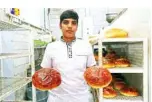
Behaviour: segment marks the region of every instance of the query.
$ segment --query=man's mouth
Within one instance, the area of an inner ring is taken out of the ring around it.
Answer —
[[[72,30],[68,30],[65,32],[72,33],[74,32]]]

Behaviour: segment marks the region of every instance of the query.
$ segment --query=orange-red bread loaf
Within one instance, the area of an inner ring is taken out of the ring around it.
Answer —
[[[127,96],[138,96],[139,94],[136,88],[130,87],[126,87],[122,89],[121,88],[120,92],[122,95]]]
[[[103,57],[102,59],[103,61],[103,68],[114,68],[115,66],[115,64],[113,60],[109,59],[107,59]]]
[[[94,88],[102,88],[107,86],[111,83],[112,79],[112,75],[111,74],[107,69],[103,68],[90,67],[89,69],[88,67],[84,73],[84,78],[88,84],[90,86]]]
[[[103,97],[106,98],[113,98],[117,96],[117,92],[112,88],[106,87],[107,88],[103,88]]]
[[[119,81],[121,82],[114,82],[114,87],[115,89],[120,90],[124,88],[125,86],[126,88],[126,83],[122,81],[123,82]]]
[[[43,68],[35,72],[33,76],[32,77],[32,82],[35,87],[40,90],[50,90],[57,87],[61,84],[61,77],[60,73],[56,70],[52,68]]]
[[[116,67],[129,67],[130,65],[130,64],[129,60],[128,60],[124,58],[118,58],[120,59],[116,59],[115,62]]]

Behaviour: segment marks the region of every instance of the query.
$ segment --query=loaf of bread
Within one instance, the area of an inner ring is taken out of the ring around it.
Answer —
[[[105,56],[106,59],[110,59],[113,60],[117,59],[117,57],[116,52],[111,49],[108,49],[108,52]]]
[[[94,88],[102,88],[107,86],[111,83],[112,79],[112,75],[111,74],[107,69],[103,68],[90,67],[89,69],[88,67],[84,73],[84,78],[88,84],[89,85]]]
[[[106,87],[104,88],[103,89],[103,97],[106,98],[113,98],[117,96],[117,92],[112,88],[110,87]]]
[[[121,88],[120,92],[122,95],[127,96],[138,96],[139,94],[136,88],[130,87],[126,87],[122,89]]]
[[[119,82],[114,82],[114,88],[118,90],[120,90],[124,88],[125,86],[126,88],[126,83],[122,81],[117,81]]]
[[[124,38],[128,37],[128,32],[125,31],[125,30],[118,28],[112,28],[105,31],[105,37],[108,38]]]
[[[120,59],[116,59],[115,62],[116,67],[129,67],[130,65],[130,61],[125,58],[118,58]]]
[[[36,71],[32,77],[32,82],[35,87],[40,90],[44,90],[42,91],[46,90],[50,90],[57,87],[61,84],[61,77],[60,73],[56,70],[52,68],[41,68],[40,70]]]
[[[102,58],[103,62],[103,68],[114,68],[115,66],[114,60],[112,59],[107,59],[104,57]]]

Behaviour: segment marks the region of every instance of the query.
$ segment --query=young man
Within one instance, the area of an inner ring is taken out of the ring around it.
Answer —
[[[79,19],[78,15],[75,11],[71,10],[67,10],[63,12],[60,17],[60,28],[63,34],[63,35],[60,40],[49,44],[48,45],[45,51],[45,52],[41,65],[42,68],[54,68],[58,70],[61,74],[62,81],[60,86],[49,91],[49,95],[48,102],[91,102],[90,99],[91,94],[89,90],[89,88],[83,76],[84,72],[88,66],[89,67],[94,66],[96,63],[94,58],[93,53],[91,46],[88,41],[84,41],[81,39],[77,39],[75,35],[78,27],[78,19]]]

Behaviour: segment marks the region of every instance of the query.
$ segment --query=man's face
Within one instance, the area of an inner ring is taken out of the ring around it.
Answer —
[[[75,20],[71,18],[67,18],[69,19],[65,19],[61,22],[60,26],[60,30],[61,29],[64,37],[69,38],[74,38],[75,36],[75,34],[77,30],[78,25],[76,20]]]

